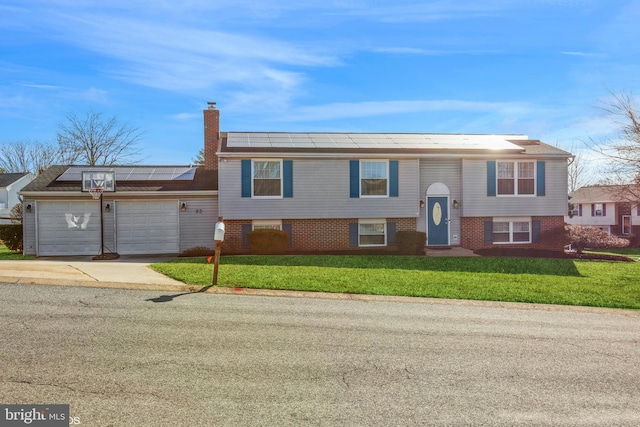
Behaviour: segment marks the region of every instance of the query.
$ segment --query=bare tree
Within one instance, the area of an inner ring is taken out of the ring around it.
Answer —
[[[583,157],[582,153],[577,152],[571,160],[568,166],[568,190],[570,194],[579,188],[590,184],[590,179],[587,175],[588,170]],[[571,152],[576,152],[575,149]]]
[[[0,169],[7,173],[31,172],[37,174],[48,167],[55,164],[66,164],[70,163],[68,158],[59,149],[55,144],[49,143],[43,143],[35,141],[11,141],[0,146]]]
[[[74,113],[67,114],[67,123],[60,125],[57,134],[57,140],[60,151],[68,155],[72,163],[95,165],[133,164],[137,162],[139,153],[136,146],[141,137],[141,133],[138,128],[131,127],[126,123],[120,123],[115,116],[107,119],[103,118],[102,113],[92,111],[88,111],[83,118]]]
[[[603,181],[604,184],[613,185],[618,185],[620,189],[618,196],[621,200],[633,202],[640,200],[640,113],[631,94],[623,92],[619,94],[611,93],[611,99],[604,102],[601,108],[611,116],[617,129],[614,134],[599,142],[592,141],[591,147],[607,160],[607,166],[606,177]]]

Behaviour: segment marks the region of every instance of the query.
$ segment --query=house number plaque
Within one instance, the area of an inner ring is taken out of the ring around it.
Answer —
[[[442,218],[442,210],[441,205],[437,202],[433,205],[432,214],[433,221],[436,226],[440,225]]]

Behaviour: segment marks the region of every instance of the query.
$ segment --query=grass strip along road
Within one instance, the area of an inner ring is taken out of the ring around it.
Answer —
[[[402,256],[222,256],[217,286],[306,291],[482,300],[589,306],[615,308],[640,309],[640,263],[631,263],[534,258],[446,257],[435,258]],[[204,258],[179,258],[170,262],[151,265],[156,271],[188,284],[206,286],[212,283],[212,265]]]

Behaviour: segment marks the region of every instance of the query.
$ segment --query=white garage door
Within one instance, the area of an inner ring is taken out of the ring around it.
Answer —
[[[122,254],[156,254],[179,253],[179,237],[178,200],[168,201],[129,202],[117,201],[116,206],[117,238],[117,253]]]
[[[99,255],[101,243],[100,214],[100,206],[98,201],[67,201],[65,202],[39,202],[37,206],[37,215],[38,255],[43,256],[70,255]]]

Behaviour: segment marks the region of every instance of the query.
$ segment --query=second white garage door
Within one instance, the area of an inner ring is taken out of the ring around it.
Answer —
[[[171,201],[135,201],[127,202],[119,200],[116,204],[117,252],[121,254],[166,254],[179,252],[179,233],[178,200]]]

